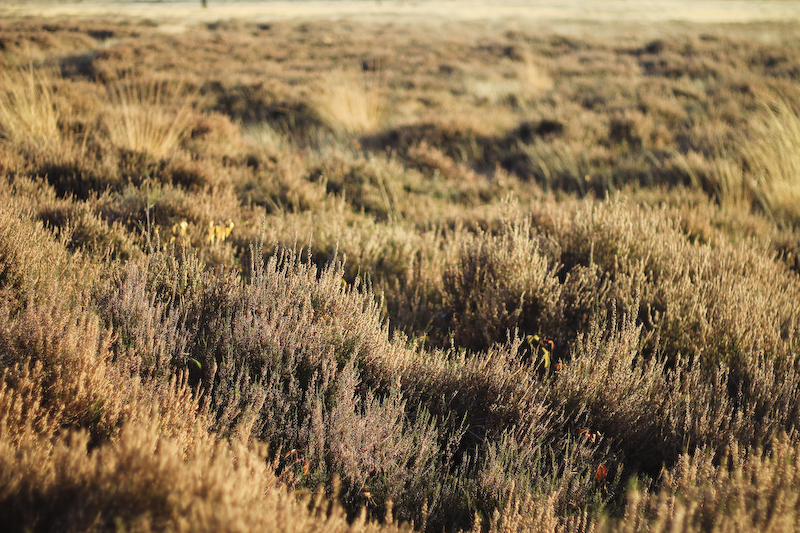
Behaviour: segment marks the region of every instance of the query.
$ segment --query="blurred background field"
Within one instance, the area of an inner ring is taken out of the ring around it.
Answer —
[[[686,21],[700,23],[718,23],[798,20],[798,2],[794,0],[702,0],[695,2],[683,0],[646,0],[635,2],[627,0],[501,1],[473,0],[298,0],[272,1],[208,0],[204,10],[200,1],[174,0],[107,1],[101,0],[23,1],[7,0],[0,7],[3,11],[19,15],[72,16],[139,16],[197,22],[210,21],[217,17],[241,18],[256,21],[259,17],[280,18],[312,18],[349,17],[378,19],[423,17],[453,20],[554,21],[572,23],[576,21],[631,22],[644,23],[672,21]]]
[[[208,10],[195,3],[2,3],[0,11],[0,518],[14,531],[308,531],[325,530],[530,531],[797,530],[800,519],[800,441],[800,33],[795,2],[598,2],[507,4],[468,2],[296,2],[224,3],[209,0]]]

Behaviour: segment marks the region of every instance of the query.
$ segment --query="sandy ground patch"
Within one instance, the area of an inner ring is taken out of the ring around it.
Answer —
[[[535,2],[470,0],[392,1],[315,1],[307,0],[293,1],[227,2],[208,0],[209,7],[203,10],[199,1],[153,2],[22,2],[8,1],[0,5],[0,15],[145,18],[160,21],[171,31],[178,31],[186,25],[223,19],[245,19],[258,22],[272,20],[357,18],[381,21],[413,21],[421,18],[430,19],[498,22],[521,21],[549,24],[583,21],[605,22],[654,23],[677,21],[700,23],[736,23],[758,21],[781,21],[800,20],[800,0],[751,1],[747,0],[549,0]]]

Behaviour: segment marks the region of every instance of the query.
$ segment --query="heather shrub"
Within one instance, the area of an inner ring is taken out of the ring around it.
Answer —
[[[405,402],[400,391],[374,391],[362,381],[356,368],[387,348],[387,333],[370,292],[361,295],[341,282],[341,266],[320,271],[288,250],[255,268],[247,285],[236,274],[208,273],[191,254],[180,252],[151,254],[142,264],[131,263],[118,271],[97,295],[98,306],[120,333],[119,348],[148,355],[142,358],[142,375],[167,376],[176,369],[188,368],[190,380],[206,390],[215,428],[222,435],[254,436],[272,443],[276,450],[299,449],[311,464],[307,484],[329,483],[335,473],[344,481],[343,498],[353,512],[365,503],[361,492],[367,490],[380,505],[388,498],[398,502],[394,513],[407,519],[417,516],[425,498],[433,507],[433,475],[439,460],[439,439],[444,438],[422,409],[410,422],[406,418]]]
[[[170,183],[188,190],[195,190],[200,191],[225,184],[229,181],[227,174],[223,168],[217,168],[210,160],[193,159],[187,155],[180,154],[166,161],[163,169],[156,174],[161,183]]]
[[[111,336],[102,332],[97,317],[86,313],[77,313],[66,308],[64,301],[51,297],[41,304],[29,305],[24,311],[16,312],[7,300],[3,302],[2,313],[3,325],[0,331],[0,346],[5,385],[12,390],[27,390],[25,402],[30,402],[32,419],[42,418],[42,434],[48,438],[54,436],[59,427],[85,428],[93,444],[104,441],[114,434],[120,421],[126,384],[131,387],[133,383],[114,383],[123,376],[114,368],[109,367]],[[18,431],[25,425],[21,420],[14,420],[8,431]],[[26,415],[23,409],[16,412],[18,417]],[[24,404],[17,404],[16,409],[22,408]],[[31,422],[31,428],[36,428],[36,424]]]
[[[641,283],[642,300],[637,313],[668,354],[699,354],[699,347],[703,347],[703,358],[711,363],[728,362],[739,346],[768,346],[782,354],[792,347],[796,324],[792,299],[785,296],[797,290],[796,281],[783,266],[771,260],[762,243],[750,240],[735,245],[722,240],[716,244],[693,243],[676,227],[674,219],[665,213],[639,208],[622,208],[621,204],[612,202],[604,204],[587,203],[576,211],[573,223],[555,222],[556,231],[550,235],[560,245],[562,261],[567,273],[575,265],[592,268],[595,264],[604,272],[611,287],[618,285],[621,290],[611,290],[620,308],[630,308],[637,284]],[[746,305],[754,307],[747,319],[737,310]],[[680,310],[680,316],[670,314],[670,309]],[[765,299],[755,296],[766,293],[773,295]],[[777,323],[768,317],[783,316]],[[703,300],[702,308],[693,302]]]
[[[591,480],[593,450],[573,454],[569,435],[556,430],[537,376],[518,360],[520,342],[465,359],[463,352],[427,354],[404,347],[400,337],[391,342],[372,293],[343,283],[341,265],[320,270],[287,250],[254,267],[246,284],[234,274],[208,273],[191,255],[162,252],[120,268],[97,295],[98,307],[120,334],[118,349],[143,354],[140,373],[145,376],[167,376],[176,369],[188,369],[190,381],[205,389],[215,432],[266,440],[279,450],[299,450],[297,461],[309,461],[301,480],[304,485],[329,484],[335,474],[343,480],[342,499],[352,514],[363,504],[385,513],[384,500],[393,500],[395,517],[420,521],[425,507],[430,527],[468,525],[475,510],[487,514],[514,491],[508,480],[532,479],[518,490],[561,484],[565,491],[559,507],[586,505],[597,500]],[[580,473],[563,481],[564,471],[543,457],[570,453]],[[509,449],[529,450],[519,454],[507,454]]]
[[[36,150],[26,151],[21,154],[25,161],[25,165],[19,168],[29,174],[43,177],[52,185],[59,197],[66,198],[72,197],[82,200],[88,200],[109,190],[118,190],[127,181],[118,167],[120,161],[115,156],[99,155],[95,149],[89,150],[71,143],[64,143],[60,150]]]
[[[445,199],[453,203],[468,206],[478,206],[497,198],[501,198],[512,191],[517,192],[519,188],[514,177],[503,173],[500,167],[495,168],[493,176],[489,177],[475,172],[471,166],[463,161],[457,161],[441,149],[430,145],[425,139],[409,148],[404,158],[406,164],[421,171],[427,180],[411,185],[405,185],[404,189],[413,191],[418,195],[429,194],[438,199]]]
[[[0,515],[10,529],[83,531],[90,529],[229,531],[249,531],[262,528],[302,530],[318,526],[331,531],[351,530],[340,507],[328,505],[320,494],[309,513],[309,499],[298,501],[274,474],[274,463],[264,462],[265,449],[215,439],[202,416],[197,417],[198,401],[184,382],[172,380],[167,384],[139,383],[129,375],[116,374],[102,391],[107,394],[101,407],[124,404],[125,422],[109,442],[92,442],[92,432],[68,430],[80,426],[81,418],[73,419],[75,405],[83,403],[80,386],[71,390],[59,389],[68,394],[48,400],[41,394],[50,390],[43,381],[48,372],[40,362],[32,366],[5,367],[0,394],[2,436],[0,440],[0,479],[4,480],[0,492]],[[75,369],[73,360],[50,361],[51,369],[66,372],[60,378],[86,378],[86,368]],[[97,385],[104,371],[114,373],[114,369],[101,364],[92,368],[92,382],[74,381],[75,385]],[[372,529],[362,519],[353,525],[359,530]]]
[[[164,185],[154,180],[147,179],[139,187],[130,183],[121,190],[107,193],[99,197],[95,203],[94,208],[98,216],[112,225],[120,224],[143,249],[155,240],[157,233],[163,242],[178,239],[198,249],[210,245],[209,232],[210,224],[219,225],[231,220],[231,216],[225,213],[238,214],[238,204],[233,187],[221,187],[217,189],[207,189],[201,192],[190,192],[181,187],[168,184]],[[175,230],[175,225],[187,224],[183,231]]]
[[[683,450],[706,444],[722,447],[729,437],[752,444],[796,425],[794,361],[794,299],[786,294],[796,294],[796,279],[780,264],[772,261],[751,242],[735,245],[724,242],[714,245],[692,243],[663,212],[621,206],[615,202],[587,203],[572,213],[575,218],[564,226],[548,221],[543,213],[535,215],[545,233],[537,242],[549,243],[550,252],[563,261],[559,275],[552,271],[548,285],[555,296],[544,307],[545,327],[522,329],[526,316],[516,296],[506,308],[516,313],[487,340],[485,321],[463,328],[456,319],[448,323],[450,337],[455,345],[469,348],[477,335],[480,343],[501,342],[515,331],[544,333],[556,340],[553,366],[557,357],[565,364],[555,382],[551,398],[567,418],[589,426],[598,425],[634,468],[656,476],[663,464],[672,464]],[[470,269],[456,261],[442,274],[443,308],[448,309],[448,276],[473,272],[492,272],[492,258],[485,255]],[[529,236],[522,240],[519,233],[526,223],[502,226],[493,242],[527,242],[530,248],[518,255],[528,261],[538,256]],[[619,340],[607,333],[607,325],[614,325],[617,307],[628,317]],[[693,315],[684,311],[696,308],[700,300],[718,311]],[[650,246],[643,235],[660,235],[659,246]],[[769,299],[743,303],[764,292],[772,295]],[[474,306],[493,300],[478,292]],[[744,424],[757,411],[759,424]],[[776,323],[767,318],[778,313],[785,318]],[[743,307],[762,314],[744,316]],[[451,289],[451,294],[464,296],[468,291]],[[503,288],[514,287],[506,274]],[[540,272],[548,272],[543,261]],[[560,229],[550,232],[551,223]],[[613,385],[615,378],[626,382]],[[614,371],[618,363],[624,370]]]
[[[186,386],[161,390],[157,384],[143,384],[130,372],[137,366],[135,361],[119,361],[112,367],[111,334],[102,331],[98,318],[90,312],[67,309],[68,301],[53,297],[41,304],[32,304],[18,313],[4,301],[2,309],[3,325],[0,335],[2,378],[0,397],[2,433],[0,477],[4,480],[0,500],[0,514],[11,529],[59,527],[77,531],[99,523],[135,526],[152,519],[158,522],[176,519],[164,511],[168,492],[152,486],[154,480],[162,479],[168,484],[175,482],[154,472],[144,473],[160,462],[151,459],[159,444],[153,438],[172,440],[194,426],[195,437],[210,438],[204,427],[192,422],[197,406]],[[133,430],[137,420],[146,420],[151,407],[161,408],[163,417],[155,411],[158,426],[149,431]],[[182,467],[182,460],[168,447],[163,458],[173,457],[174,467]],[[169,395],[178,401],[169,405]]]
[[[200,113],[194,112],[189,132],[182,142],[188,151],[199,156],[224,158],[226,156],[230,157],[239,154],[246,146],[242,128],[227,116],[214,112],[206,112]]]
[[[326,531],[600,531],[797,529],[794,468],[800,411],[798,364],[798,230],[792,221],[790,152],[800,58],[791,46],[796,32],[787,25],[669,26],[618,34],[596,26],[579,39],[534,27],[448,21],[444,27],[409,24],[410,14],[388,24],[360,19],[207,23],[182,32],[158,19],[124,22],[9,17],[0,33],[0,67],[10,73],[0,104],[0,519],[13,530]],[[62,77],[41,78],[42,69],[17,69],[27,45],[39,65],[59,65]],[[317,73],[338,70],[343,57],[362,68],[321,82]],[[55,122],[56,138],[38,128]]]
[[[658,488],[650,494],[643,493],[642,487],[632,487],[628,494],[624,521],[608,520],[605,525],[611,530],[650,531],[656,528],[675,528],[685,531],[725,531],[731,528],[744,530],[777,531],[791,530],[796,522],[797,505],[795,460],[797,453],[796,443],[784,433],[768,442],[770,451],[758,447],[746,453],[740,445],[734,443],[725,447],[720,458],[710,449],[700,449],[692,454],[682,455],[674,470],[665,471]]]
[[[336,153],[330,153],[321,163],[318,169],[314,169],[310,177],[312,181],[324,182],[327,192],[340,195],[350,204],[355,211],[361,211],[378,220],[394,219],[404,212],[409,199],[408,191],[416,189],[419,185],[418,177],[408,173],[397,160],[373,156],[366,158],[362,155],[342,156]]]
[[[133,240],[118,221],[110,225],[106,224],[91,208],[89,204],[84,202],[78,203],[68,200],[53,200],[50,204],[41,205],[38,210],[37,217],[53,230],[61,231],[62,239],[68,239],[67,249],[71,251],[80,251],[98,256],[107,254],[112,257],[118,256],[122,260],[126,259],[136,252],[136,248]]]
[[[41,221],[36,220],[29,207],[10,200],[0,207],[0,290],[10,298],[20,303],[41,298],[50,291],[59,290],[69,294],[74,293],[77,287],[88,287],[92,282],[92,276],[98,272],[96,266],[78,256],[71,256],[59,238],[45,228]]]
[[[315,209],[319,209],[326,193],[325,181],[314,180],[302,156],[289,150],[281,150],[274,154],[254,155],[249,156],[249,164],[252,168],[252,174],[239,180],[237,184],[238,197],[241,204],[264,209],[266,213],[293,213]]]
[[[389,325],[392,329],[406,329],[414,334],[423,334],[428,330],[433,317],[441,306],[441,276],[445,257],[451,256],[460,243],[455,232],[451,233],[435,227],[419,231],[412,225],[401,221],[380,222],[360,213],[353,213],[344,198],[330,196],[317,211],[289,214],[266,223],[259,236],[265,242],[290,247],[300,243],[310,243],[314,250],[312,259],[320,268],[335,257],[341,257],[345,280],[351,283],[358,277],[365,278],[375,293],[381,295],[387,315],[391,317]]]
[[[795,297],[797,279],[752,241],[735,245],[723,241],[715,245],[691,243],[663,214],[635,208],[616,211],[615,203],[605,203],[577,213],[574,222],[552,236],[560,245],[563,265],[576,264],[564,275],[563,300],[556,304],[563,316],[556,338],[566,339],[570,349],[553,393],[560,403],[575,393],[579,397],[569,412],[601,413],[590,418],[586,425],[597,425],[593,417],[603,421],[599,430],[610,436],[619,430],[619,443],[631,465],[655,476],[662,464],[671,464],[683,450],[709,444],[721,450],[728,437],[747,444],[762,442],[781,431],[797,427],[794,366],[796,346]],[[621,353],[605,352],[615,345],[593,328],[614,315],[616,308],[631,316],[628,337]],[[573,337],[576,316],[600,337]],[[587,376],[598,386],[599,399],[590,400],[594,386],[587,383]],[[624,418],[616,422],[610,406]],[[612,372],[615,364],[622,364],[625,371]],[[608,393],[620,393],[621,397],[607,398]],[[613,384],[621,375],[626,383]]]
[[[360,139],[360,144],[364,149],[379,152],[393,151],[403,158],[410,154],[412,164],[419,155],[414,153],[424,144],[429,148],[439,150],[445,156],[456,162],[462,162],[473,165],[483,170],[490,170],[496,168],[497,140],[491,135],[495,132],[482,121],[466,116],[452,116],[444,117],[438,116],[431,120],[407,125],[401,125],[386,132],[365,136]]]
[[[495,343],[503,342],[509,333],[517,330],[523,335],[537,333],[549,326],[559,298],[559,283],[555,274],[557,258],[548,255],[551,250],[543,249],[526,220],[504,220],[499,236],[494,237],[483,234],[465,237],[457,261],[442,274],[444,319],[451,324],[450,335],[455,344],[474,350],[485,349]]]
[[[183,369],[159,377],[141,350],[120,349],[110,332],[102,332],[98,317],[86,311],[69,311],[62,300],[52,299],[16,313],[5,302],[2,309],[3,326],[0,332],[2,379],[0,386],[0,435],[0,478],[4,479],[0,499],[0,514],[11,529],[47,529],[58,527],[70,531],[113,527],[131,529],[174,528],[245,531],[282,523],[307,505],[284,493],[285,478],[275,478],[276,463],[264,462],[264,447],[248,447],[247,420],[239,417],[240,430],[232,443],[210,433],[215,417],[208,417],[198,395],[190,387]],[[319,498],[314,507],[317,518],[335,529],[346,527],[344,512],[334,507],[331,513]],[[343,445],[363,440],[367,433],[353,433],[346,411],[343,419],[331,427],[350,432],[355,441],[342,440]],[[339,454],[345,462],[355,458],[347,447]],[[164,289],[166,280],[157,276],[157,287]],[[385,417],[374,418],[390,422],[387,435],[392,435],[392,422]],[[422,442],[415,440],[406,445],[416,449]],[[373,457],[372,467],[384,457]],[[390,482],[389,491],[399,486]],[[420,418],[421,429],[428,423]]]

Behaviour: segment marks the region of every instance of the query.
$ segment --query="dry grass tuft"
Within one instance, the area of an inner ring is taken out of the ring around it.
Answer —
[[[546,66],[544,61],[536,56],[533,52],[527,51],[522,54],[521,60],[515,69],[516,75],[522,86],[521,89],[522,94],[530,97],[538,95],[553,88],[555,83]]]
[[[59,128],[60,113],[54,104],[51,78],[43,71],[34,69],[30,64],[27,69],[21,69],[17,72],[5,71],[0,74],[0,137],[17,146],[44,147],[55,149],[61,143],[62,134]]]
[[[134,152],[141,152],[157,158],[166,156],[173,152],[188,134],[193,121],[193,110],[198,104],[197,92],[185,91],[183,84],[172,84],[167,82],[135,80],[128,79],[108,87],[108,105],[103,118],[104,125],[111,141],[117,147]]]
[[[315,85],[311,100],[311,106],[322,121],[335,131],[348,135],[359,135],[378,131],[384,126],[388,108],[380,71],[372,72],[359,71],[353,68],[342,68],[325,74]]]
[[[762,104],[761,114],[754,120],[752,125],[754,138],[745,146],[744,156],[753,178],[752,187],[760,204],[770,217],[781,223],[800,225],[800,112],[787,101],[778,97],[773,97]]]

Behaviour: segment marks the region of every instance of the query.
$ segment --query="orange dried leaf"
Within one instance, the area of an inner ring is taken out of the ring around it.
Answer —
[[[597,468],[596,473],[596,481],[601,482],[607,477],[608,471],[607,467],[603,464],[602,464]]]

